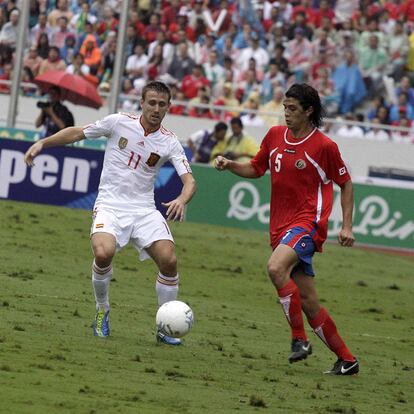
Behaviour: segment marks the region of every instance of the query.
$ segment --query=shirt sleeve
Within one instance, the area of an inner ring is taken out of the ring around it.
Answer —
[[[260,176],[264,175],[267,170],[269,166],[269,158],[268,139],[270,131],[269,131],[263,139],[259,150],[251,161],[250,161],[257,174]]]
[[[120,114],[112,114],[100,120],[99,120],[92,124],[87,125],[83,127],[83,131],[86,138],[90,139],[102,137],[102,136],[109,137],[111,136],[117,123],[119,119]]]
[[[326,147],[324,153],[324,164],[323,168],[326,172],[327,178],[332,180],[340,186],[346,182],[351,179],[350,175],[346,166],[342,158],[338,147],[336,143],[331,140]]]
[[[192,171],[184,150],[184,149],[176,138],[172,146],[170,155],[169,160],[173,165],[176,170],[177,174],[180,176],[186,173],[192,173]]]

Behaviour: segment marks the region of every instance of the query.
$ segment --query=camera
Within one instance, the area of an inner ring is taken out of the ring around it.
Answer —
[[[47,108],[51,106],[51,103],[49,102],[38,101],[36,105],[37,105],[38,108],[42,109]]]

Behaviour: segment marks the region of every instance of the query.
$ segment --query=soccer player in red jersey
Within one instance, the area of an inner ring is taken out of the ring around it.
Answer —
[[[228,170],[239,176],[247,178],[258,178],[270,169],[272,187],[270,209],[270,237],[272,252],[267,264],[268,274],[277,291],[284,312],[292,332],[291,354],[288,359],[290,363],[302,360],[312,353],[312,348],[305,332],[302,311],[304,312],[310,325],[319,337],[338,358],[333,368],[325,373],[340,375],[352,375],[359,371],[358,361],[350,351],[339,334],[335,324],[325,308],[320,304],[315,287],[312,258],[315,251],[321,252],[323,243],[327,237],[328,219],[332,208],[333,192],[333,182],[339,185],[341,192],[341,201],[343,220],[342,228],[338,236],[339,243],[343,246],[352,246],[355,241],[352,230],[353,194],[352,181],[336,144],[317,129],[322,123],[322,108],[320,98],[316,90],[307,84],[294,84],[285,94],[284,107],[287,126],[274,126],[267,133],[256,156],[249,162],[241,163],[218,156],[215,162],[216,167],[219,171]]]

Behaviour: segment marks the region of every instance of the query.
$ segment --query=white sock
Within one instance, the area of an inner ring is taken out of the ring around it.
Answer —
[[[94,260],[92,267],[92,283],[94,291],[96,303],[97,308],[104,308],[106,312],[109,309],[109,287],[110,281],[113,273],[112,264],[107,267],[103,268],[98,267]]]
[[[173,277],[166,276],[159,273],[156,282],[156,290],[158,298],[158,302],[159,306],[169,301],[175,300],[177,298],[178,292],[179,277],[178,273]]]

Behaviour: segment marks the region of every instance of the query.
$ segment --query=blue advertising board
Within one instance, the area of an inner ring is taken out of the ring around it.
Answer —
[[[1,138],[0,143],[0,199],[6,199],[29,202],[57,205],[75,208],[92,209],[96,198],[104,157],[104,151],[69,147],[62,147],[46,149],[35,158],[35,166],[31,168],[24,163],[24,154],[32,143],[27,141],[21,141]],[[161,203],[174,199],[181,192],[182,184],[173,167],[169,164],[165,164],[161,169],[155,184],[154,196],[157,208],[164,214],[165,210]]]

